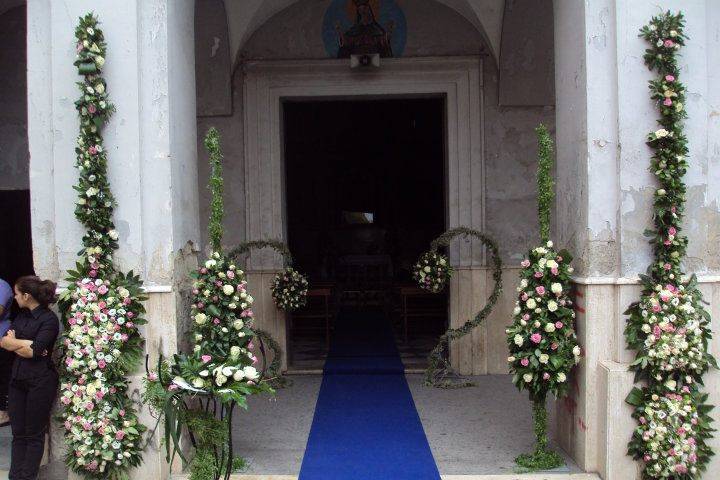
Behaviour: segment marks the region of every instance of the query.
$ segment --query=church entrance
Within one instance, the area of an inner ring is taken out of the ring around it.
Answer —
[[[310,280],[309,306],[288,317],[288,357],[290,370],[318,370],[324,365],[331,337],[337,326],[338,312],[357,311],[380,312],[390,323],[403,364],[410,370],[425,368],[427,355],[448,325],[447,295],[430,295],[417,288],[411,277],[412,267],[434,238],[444,231],[446,224],[446,181],[445,98],[427,96],[423,98],[362,98],[283,102],[283,124],[287,238],[297,266]]]

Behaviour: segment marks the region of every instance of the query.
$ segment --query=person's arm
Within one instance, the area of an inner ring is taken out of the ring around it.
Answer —
[[[31,350],[31,354],[27,358],[33,358],[47,355],[52,349],[59,333],[59,323],[58,319],[53,313],[49,312],[48,315],[43,318],[42,323],[34,339],[28,348]]]
[[[23,340],[15,338],[14,330],[9,330],[5,336],[0,340],[0,347],[9,351],[15,352],[20,349],[24,347],[28,347],[34,343],[30,340]]]

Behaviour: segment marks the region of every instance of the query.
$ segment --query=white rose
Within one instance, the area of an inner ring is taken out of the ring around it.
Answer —
[[[236,370],[233,375],[233,379],[236,381],[241,381],[244,377],[244,372],[241,370]]]
[[[198,342],[202,340],[203,338],[202,334],[196,333],[194,337],[195,337],[195,341]]]
[[[561,293],[563,289],[561,284],[556,282],[551,284],[551,288],[550,288],[552,293],[559,294]]]
[[[518,334],[514,336],[514,342],[517,346],[521,346],[524,342],[524,340],[522,336]]]
[[[565,382],[566,381],[566,377],[565,373],[561,372],[557,374],[557,381],[561,383]]]
[[[548,241],[546,244],[546,245],[548,248],[552,248],[553,247],[553,243],[552,241]]]
[[[516,306],[513,311],[514,316],[515,315],[517,315],[521,312],[521,308],[518,306]]]
[[[199,375],[202,377],[207,377],[209,375],[209,371],[207,370],[203,370],[199,372]]]
[[[195,388],[202,388],[204,385],[204,381],[200,378],[195,378],[192,383]]]
[[[548,260],[547,263],[547,267],[551,269],[554,268],[558,268],[558,265],[556,261],[554,260]]]
[[[527,373],[523,375],[523,378],[526,383],[528,383],[532,381],[533,375],[529,373]]]
[[[227,377],[229,377],[233,374],[233,370],[235,370],[231,367],[227,367],[227,366],[222,369],[222,374]]]
[[[556,329],[555,325],[552,323],[547,323],[544,328],[545,332],[551,333],[555,331]]]
[[[237,330],[241,330],[244,326],[244,322],[240,319],[236,319],[233,323],[233,327]]]
[[[527,308],[531,309],[535,309],[537,305],[536,304],[535,300],[533,298],[529,298],[526,302],[526,304]]]
[[[237,305],[234,303],[230,303],[228,306],[229,309],[233,310],[237,308]]]
[[[206,323],[207,321],[207,315],[203,313],[199,313],[195,315],[195,321],[198,325],[202,325]]]
[[[235,288],[231,285],[227,284],[222,287],[222,289],[224,294],[227,295],[231,295],[235,292]]]
[[[227,377],[221,374],[216,377],[215,382],[218,386],[221,386],[227,382]]]
[[[427,267],[424,267],[423,271],[427,273],[431,272],[431,268],[429,266],[425,266]]]
[[[528,286],[528,282],[527,279],[522,279],[520,283],[520,285],[522,288],[526,288]]]
[[[257,379],[259,375],[257,371],[254,367],[250,366],[247,366],[243,368],[243,372],[245,377],[251,380],[253,380]]]
[[[115,230],[110,230],[108,233],[109,237],[114,240],[117,240],[119,237],[118,232]]]
[[[556,311],[558,308],[558,304],[554,300],[550,300],[547,305],[549,311],[552,312]]]
[[[577,345],[575,346],[574,346],[572,351],[575,356],[580,356],[581,352],[581,350],[579,346]]]
[[[212,259],[205,261],[205,267],[207,268],[211,268],[216,265],[216,261]]]
[[[196,345],[193,347],[193,351],[195,352],[199,352],[201,350],[201,346],[200,345]]]
[[[513,356],[509,356],[511,357],[508,357],[507,361],[511,363],[515,361],[517,359]]]
[[[662,128],[654,132],[654,134],[656,138],[662,138],[668,136],[669,132],[666,129]]]
[[[240,347],[238,346],[232,346],[230,349],[230,355],[233,359],[237,359],[239,357],[240,353]]]
[[[539,357],[539,362],[543,364],[547,364],[549,360],[549,355],[545,354],[541,354]]]

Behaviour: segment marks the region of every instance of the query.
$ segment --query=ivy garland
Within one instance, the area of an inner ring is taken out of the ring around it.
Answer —
[[[630,365],[636,374],[636,381],[646,381],[646,386],[634,388],[626,401],[635,408],[633,417],[638,423],[629,446],[629,454],[644,463],[642,474],[643,480],[660,479],[689,480],[699,478],[713,453],[707,443],[712,431],[706,394],[701,393],[702,375],[712,367],[717,367],[716,361],[708,352],[710,316],[703,306],[703,300],[694,275],[685,283],[681,266],[689,240],[680,233],[686,197],[686,187],[683,181],[687,168],[687,139],[683,130],[683,119],[687,117],[684,107],[686,88],[679,80],[678,51],[685,43],[683,13],[673,14],[669,11],[654,18],[639,33],[650,45],[644,56],[645,64],[658,75],[649,85],[651,96],[658,106],[660,128],[647,136],[647,143],[654,151],[650,168],[660,185],[654,196],[653,229],[645,233],[651,237],[655,259],[648,269],[648,275],[641,275],[643,289],[640,300],[629,307],[625,333],[628,346],[637,351],[635,361]]]
[[[472,237],[478,239],[490,252],[492,257],[493,269],[494,288],[485,305],[474,318],[467,321],[458,328],[448,328],[446,332],[440,336],[438,343],[428,357],[428,367],[425,374],[425,385],[447,389],[474,386],[471,382],[459,380],[451,367],[449,360],[449,346],[450,342],[466,335],[487,318],[497,302],[502,291],[502,263],[496,242],[484,234],[476,230],[461,226],[446,231],[432,242],[430,251],[422,255],[418,265],[431,268],[430,272],[424,271],[427,275],[435,279],[444,279],[440,282],[431,282],[435,285],[446,285],[453,271],[447,267],[447,259],[444,255],[438,254],[438,250],[443,247],[448,247],[451,241],[458,237]],[[415,277],[421,288],[429,288],[425,281],[417,273]],[[430,292],[439,293],[443,288],[430,287]],[[432,271],[433,266],[441,270]]]
[[[74,63],[83,79],[77,83],[82,95],[75,103],[80,118],[80,129],[76,149],[79,182],[73,187],[78,193],[74,215],[86,229],[75,270],[68,271],[68,288],[62,295],[59,302],[65,328],[61,338],[61,420],[64,424],[67,449],[66,463],[72,471],[87,479],[127,480],[129,469],[141,463],[143,426],[138,420],[135,405],[127,395],[128,383],[126,376],[137,367],[143,351],[143,341],[137,327],[145,323],[141,280],[131,272],[125,274],[117,270],[113,263],[113,253],[118,247],[118,236],[112,220],[114,203],[107,172],[107,157],[101,131],[115,109],[108,99],[106,83],[102,75],[107,45],[93,13],[80,18],[75,32],[77,57]]]

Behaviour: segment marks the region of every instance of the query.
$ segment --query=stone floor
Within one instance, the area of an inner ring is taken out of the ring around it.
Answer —
[[[513,460],[519,454],[531,450],[533,443],[532,424],[529,401],[512,386],[509,377],[503,375],[475,377],[476,386],[472,388],[453,390],[427,388],[422,385],[422,375],[406,375],[410,388],[440,473],[444,475],[512,474],[515,467]],[[248,410],[241,412],[235,416],[234,443],[236,453],[246,459],[249,465],[246,474],[270,475],[298,475],[314,412],[315,405],[322,377],[318,375],[294,375],[292,386],[278,391],[274,397],[258,397],[250,399]],[[568,465],[559,470],[566,472],[579,472],[578,468],[569,460]]]

